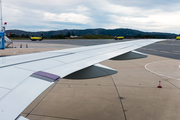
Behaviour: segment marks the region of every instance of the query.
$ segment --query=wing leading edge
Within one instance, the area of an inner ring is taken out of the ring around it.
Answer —
[[[145,39],[143,40],[139,40],[124,42],[109,44],[92,46],[60,50],[38,53],[5,57],[0,57],[0,73],[1,77],[0,82],[0,120],[26,119],[22,117],[21,118],[20,114],[32,101],[46,89],[61,78],[63,78],[71,74],[79,71],[87,73],[87,76],[83,76],[82,78],[88,78],[88,73],[95,70],[101,71],[101,75],[89,75],[90,76],[96,77],[105,75],[105,73],[109,74],[118,72],[112,69],[98,64],[98,63],[109,59],[128,59],[141,58],[147,56],[133,51],[138,48],[163,40],[155,39]],[[123,58],[119,55],[123,55]],[[80,77],[81,73],[78,73]]]

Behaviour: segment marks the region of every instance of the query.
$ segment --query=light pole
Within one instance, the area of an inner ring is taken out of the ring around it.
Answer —
[[[2,14],[2,0],[0,0],[0,5],[1,3],[0,8],[1,6],[0,10],[1,8],[1,29],[3,27]]]

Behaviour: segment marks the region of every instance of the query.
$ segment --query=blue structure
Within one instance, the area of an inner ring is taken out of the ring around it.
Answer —
[[[0,31],[0,49],[5,49],[5,45],[4,36],[4,32],[2,31]]]

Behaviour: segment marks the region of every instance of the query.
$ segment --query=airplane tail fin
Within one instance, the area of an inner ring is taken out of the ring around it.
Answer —
[[[9,37],[11,35],[11,31],[8,35]]]

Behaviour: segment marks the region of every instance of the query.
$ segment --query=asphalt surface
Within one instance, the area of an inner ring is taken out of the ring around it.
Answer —
[[[178,59],[179,61],[180,57],[180,41],[172,39],[171,40],[167,40],[162,42],[152,44],[139,49],[137,49],[137,51],[142,52],[148,54],[150,54],[165,57],[167,58]],[[56,45],[61,44],[73,45],[82,46],[98,45],[101,44],[114,43],[118,42],[131,41],[132,39],[117,40],[111,39],[79,39],[70,39],[68,40],[47,40],[39,41],[21,40],[14,40],[15,43],[29,44],[34,43],[32,44],[36,43],[37,45],[40,44],[58,44]],[[39,45],[38,47],[40,47]]]
[[[155,43],[151,45],[149,45],[145,47],[138,49],[138,51],[148,54],[157,55],[155,56],[160,56],[168,58],[176,59],[180,60],[180,41],[174,40],[166,40],[168,41],[158,42],[160,43]]]
[[[124,42],[120,40],[106,39],[61,39],[59,40],[48,40],[38,41],[22,40],[14,40],[14,42],[30,43],[35,43],[39,44],[39,43],[54,44],[62,44],[75,45],[86,46],[95,45],[104,44],[111,43],[120,42]],[[125,41],[127,41],[126,39]]]

